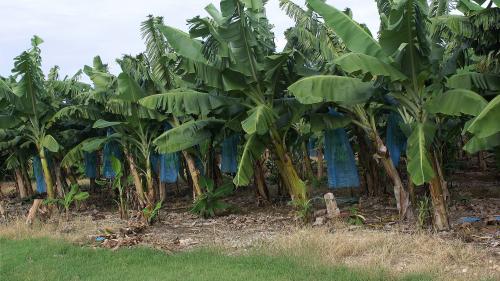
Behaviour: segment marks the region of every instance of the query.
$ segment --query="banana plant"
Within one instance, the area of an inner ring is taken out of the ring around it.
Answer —
[[[266,148],[264,144],[268,139],[273,145],[268,148],[277,155],[279,169],[283,180],[293,199],[302,200],[307,199],[306,185],[300,178],[294,166],[286,144],[285,132],[291,127],[290,118],[298,116],[294,110],[292,104],[300,111],[301,106],[296,102],[284,100],[284,91],[286,84],[297,79],[292,67],[296,54],[292,52],[276,53],[270,25],[266,19],[263,1],[249,1],[223,0],[220,6],[220,12],[213,4],[204,8],[210,16],[206,18],[196,17],[187,21],[192,25],[189,34],[169,26],[159,24],[159,29],[165,37],[168,44],[178,57],[178,73],[191,90],[190,96],[196,96],[198,101],[206,106],[211,107],[222,99],[230,101],[226,110],[218,112],[218,119],[225,120],[225,129],[245,132],[245,142],[234,181],[237,186],[249,185],[253,174],[253,163],[260,157]],[[212,135],[206,127],[218,121],[202,119],[175,128],[156,140],[159,150],[171,151],[180,150],[185,147],[177,146],[181,137],[176,137],[187,131],[196,140],[187,140],[187,146],[208,138]],[[142,101],[150,106],[173,110],[166,98],[180,100],[184,95],[176,89],[153,100]]]
[[[153,182],[153,173],[150,156],[154,150],[153,139],[158,135],[161,123],[165,118],[156,112],[140,106],[137,101],[141,98],[156,92],[156,90],[149,74],[149,68],[145,56],[141,55],[136,57],[126,56],[118,60],[123,72],[116,77],[108,72],[107,68],[97,56],[94,60],[94,67],[85,66],[84,70],[94,83],[93,89],[83,94],[79,97],[83,102],[59,113],[56,118],[60,119],[80,116],[92,122],[92,128],[104,133],[110,129],[115,132],[106,136],[96,135],[84,140],[74,147],[63,159],[64,165],[70,165],[76,161],[81,161],[84,151],[89,152],[100,149],[106,143],[112,141],[119,143],[125,154],[134,183],[139,203],[142,207],[153,204],[159,194]]]
[[[349,51],[334,30],[325,23],[320,21],[321,16],[309,8],[308,4],[306,10],[289,0],[280,0],[280,6],[297,23],[286,32],[287,42],[286,49],[298,49],[301,53],[306,54],[304,68],[309,71],[301,71],[302,76],[311,77],[304,79],[289,87],[289,91],[302,103],[309,104],[322,105],[324,112],[328,106],[334,106],[344,113],[345,117],[339,118],[323,114],[317,123],[318,116],[309,114],[311,122],[328,125],[328,128],[332,129],[352,124],[360,128],[358,136],[369,141],[374,148],[377,162],[381,163],[386,173],[392,179],[397,205],[401,219],[414,217],[410,204],[409,195],[405,189],[398,171],[391,162],[384,142],[379,134],[378,120],[384,112],[384,98],[373,98],[377,88],[370,83],[362,80],[363,75],[352,75],[355,77],[344,77],[348,75],[333,63]],[[351,21],[352,13],[347,9],[341,13],[345,20]],[[369,30],[363,25],[358,25],[358,31],[369,35]],[[323,130],[325,126],[313,126],[315,130]],[[322,78],[313,75],[323,74]],[[332,93],[326,97],[328,91]],[[372,170],[369,166],[366,170]]]
[[[325,22],[343,42],[350,52],[332,61],[343,71],[350,74],[362,75],[363,79],[335,76],[319,76],[305,78],[288,88],[300,101],[311,103],[325,101],[345,102],[350,96],[350,100],[367,100],[376,91],[384,91],[397,100],[398,104],[395,109],[399,110],[405,121],[409,139],[407,149],[408,164],[407,169],[413,182],[418,185],[429,183],[432,197],[435,229],[441,230],[449,228],[446,206],[443,195],[444,183],[440,166],[431,147],[433,143],[436,128],[435,113],[467,113],[478,108],[469,106],[471,101],[482,103],[481,96],[467,89],[447,89],[444,85],[444,77],[432,65],[442,63],[441,57],[431,56],[439,51],[441,47],[431,42],[427,24],[429,20],[427,1],[409,0],[395,2],[383,1],[378,2],[381,24],[380,37],[378,42],[361,26],[344,13],[320,0],[308,0],[310,7],[324,18]],[[431,111],[427,108],[433,104],[439,104],[440,110]],[[377,147],[380,151],[383,147]],[[397,196],[402,194],[395,192]]]
[[[39,45],[44,42],[40,37],[34,36],[31,41],[31,48],[15,58],[13,77],[9,82],[1,79],[0,84],[3,100],[8,101],[10,106],[4,108],[4,113],[0,118],[3,124],[3,129],[17,130],[18,134],[6,142],[35,152],[40,157],[47,190],[47,194],[50,199],[55,199],[53,178],[47,160],[47,152],[57,153],[61,148],[55,137],[56,131],[51,126],[51,120],[56,111],[65,106],[63,93],[69,84],[65,81],[58,80],[53,69],[46,80],[41,68],[41,52]],[[4,130],[4,136],[8,137],[8,133]]]

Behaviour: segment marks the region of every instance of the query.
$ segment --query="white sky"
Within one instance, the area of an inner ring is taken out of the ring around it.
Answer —
[[[13,66],[13,58],[30,47],[30,39],[35,33],[46,41],[41,46],[44,72],[47,73],[49,68],[55,65],[60,65],[62,75],[72,75],[86,64],[91,65],[94,55],[100,55],[104,62],[109,64],[113,73],[120,72],[114,60],[124,54],[137,54],[145,50],[140,31],[140,23],[150,14],[164,17],[164,23],[187,31],[186,19],[199,15],[206,16],[204,8],[209,2],[219,7],[219,0],[51,0],[0,0],[0,76],[8,76]],[[327,0],[328,3],[342,9],[349,7],[353,10],[354,17],[357,21],[367,24],[374,35],[378,29],[379,20],[374,0]],[[267,7],[268,18],[275,27],[276,44],[280,50],[285,44],[283,33],[285,29],[291,26],[292,22],[278,6],[278,0],[269,0]],[[296,4],[303,4],[305,0],[295,0]]]

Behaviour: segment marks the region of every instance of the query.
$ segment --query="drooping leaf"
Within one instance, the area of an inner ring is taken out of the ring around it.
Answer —
[[[50,151],[52,152],[56,152],[58,151],[60,146],[59,145],[52,135],[45,135],[42,141],[42,146],[46,148]]]
[[[323,0],[307,0],[312,9],[324,18],[325,22],[342,40],[348,49],[354,52],[369,55],[377,58],[383,61],[387,61],[388,59],[378,42],[361,26],[345,13],[333,7],[328,5]]]
[[[176,116],[182,116],[191,114],[207,116],[212,110],[222,107],[227,104],[228,99],[221,96],[217,96],[189,89],[184,89],[180,88],[165,93],[148,96],[140,100],[139,103],[146,108],[164,111],[172,114]]]
[[[118,94],[116,97],[122,100],[131,102],[135,102],[147,95],[144,92],[136,81],[126,73],[122,72],[118,77]]]
[[[431,99],[426,105],[427,110],[432,113],[439,113],[457,116],[461,114],[467,114],[475,116],[479,114],[483,108],[487,106],[487,101],[483,97],[472,91],[463,89],[454,89],[450,90]]]
[[[384,76],[389,77],[391,81],[402,81],[407,79],[407,77],[397,69],[390,65],[375,57],[364,54],[358,53],[348,53],[338,58],[333,61],[340,66],[345,71],[349,73],[360,73],[364,74],[368,73],[374,76]]]
[[[21,120],[15,116],[9,115],[5,115],[1,114],[0,117],[0,129],[5,129],[14,128],[18,126],[21,122]]]
[[[259,159],[265,149],[265,145],[262,143],[257,134],[252,135],[248,136],[240,159],[238,165],[238,169],[233,181],[236,186],[245,186],[249,184],[253,176],[254,172],[254,162]]]
[[[98,119],[100,120],[95,121],[93,125],[93,128],[106,128],[114,126],[121,124],[123,124],[123,122],[113,121],[107,121],[102,119]]]
[[[458,10],[465,14],[467,14],[471,12],[478,11],[482,10],[483,8],[479,5],[469,0],[458,0],[456,6]]]
[[[211,129],[223,125],[225,121],[214,119],[208,119],[204,120],[192,120],[171,129],[162,134],[152,142],[156,145],[158,152],[163,153],[172,153],[192,147],[204,141],[212,136]]]
[[[467,129],[467,131],[471,132],[477,137],[481,138],[485,138],[495,134],[500,131],[500,94],[492,100],[486,106],[470,124]]]
[[[249,111],[249,116],[244,120],[241,123],[243,129],[247,134],[251,135],[255,133],[261,135],[266,133],[272,125],[274,123],[275,119],[273,111],[268,106],[264,105],[259,105]]]
[[[414,125],[413,129],[408,139],[407,146],[407,155],[408,159],[407,170],[414,184],[421,185],[426,182],[429,182],[435,175],[429,157],[429,152],[428,150],[434,137],[435,127],[430,123],[418,123]]]
[[[464,148],[467,152],[471,154],[475,153],[479,151],[486,150],[493,148],[497,146],[500,146],[500,133],[495,133],[497,134],[494,134],[484,138],[480,138],[476,136],[472,137],[465,145]]]
[[[112,168],[116,175],[120,175],[122,171],[122,164],[120,160],[113,155],[111,155],[111,164]]]
[[[54,114],[51,119],[51,123],[63,119],[79,119],[96,120],[101,116],[101,112],[97,109],[90,106],[80,105],[73,105],[64,107]]]
[[[91,152],[96,151],[100,149],[104,146],[104,144],[110,141],[111,139],[116,138],[120,135],[116,133],[109,136],[103,137],[99,137],[91,138],[86,140],[81,143],[81,150],[87,152]]]
[[[500,91],[500,76],[495,75],[491,74],[472,72],[466,73],[459,73],[452,76],[448,78],[447,83],[447,87],[452,88],[461,89],[459,88],[473,90],[474,88],[483,90],[496,91]]]
[[[431,53],[430,45],[430,41],[427,30],[428,10],[426,1],[420,0],[400,0],[392,3],[391,8],[388,14],[384,15],[385,19],[384,27],[380,30],[379,42],[385,52],[390,55],[398,54],[397,59],[401,65],[400,69],[413,83],[414,88],[417,82],[419,73],[428,66]]]
[[[159,25],[158,27],[163,34],[167,39],[169,45],[179,54],[191,60],[203,63],[207,63],[206,59],[203,57],[202,50],[202,43],[198,40],[190,38],[189,34],[175,28],[169,26],[163,25]]]
[[[372,84],[368,82],[364,82],[359,79],[355,78],[341,76],[327,75],[319,75],[301,79],[288,87],[288,90],[296,97],[298,101],[304,104],[310,104],[324,102],[336,102],[346,104],[355,104],[364,102],[372,95],[374,88]]]

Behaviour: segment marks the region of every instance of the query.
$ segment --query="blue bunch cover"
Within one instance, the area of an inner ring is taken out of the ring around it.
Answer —
[[[396,167],[398,166],[401,155],[405,152],[406,148],[407,139],[400,127],[399,124],[403,122],[402,118],[399,114],[395,112],[391,112],[388,117],[387,123],[386,134],[386,144],[389,154],[394,165]]]
[[[233,135],[224,139],[222,143],[221,154],[221,171],[224,173],[228,173],[232,174],[237,172],[237,163],[238,151],[239,135]]]
[[[116,158],[121,160],[122,158],[122,153],[119,146],[119,143],[115,141],[109,141],[104,145],[103,152],[103,174],[105,178],[110,179],[111,179],[115,177],[115,173],[112,168],[111,157],[112,155]],[[112,134],[112,130],[110,129],[107,133],[108,136]]]
[[[46,185],[45,181],[40,157],[36,155],[33,159],[33,172],[36,180],[36,184],[37,192],[40,193],[46,192]]]
[[[180,167],[179,158],[179,153],[168,153],[160,155],[159,159],[160,165],[160,181],[164,183],[173,183],[177,182]]]
[[[179,153],[168,153],[157,155],[157,162],[160,179],[160,182],[165,183],[173,183],[177,182],[179,172],[180,168],[180,162]],[[164,126],[165,132],[173,128],[170,123],[166,122]]]
[[[85,173],[86,177],[90,178],[91,179],[95,179],[97,176],[97,154],[94,150],[93,152],[84,152],[84,157]]]
[[[158,153],[152,152],[150,154],[150,161],[152,168],[154,174],[158,175],[160,171],[160,156]]]
[[[358,172],[356,165],[353,151],[348,139],[346,131],[342,128],[337,128],[339,129],[326,130],[325,133],[324,155],[327,162],[327,170],[329,187],[334,188],[355,187],[359,188],[360,184]],[[339,116],[340,114],[330,108],[330,115]]]

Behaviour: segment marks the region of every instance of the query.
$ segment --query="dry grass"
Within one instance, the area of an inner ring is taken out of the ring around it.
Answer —
[[[250,252],[295,258],[325,265],[346,265],[353,268],[382,270],[397,277],[409,274],[428,274],[440,280],[500,280],[500,263],[499,254],[490,249],[485,249],[473,244],[467,244],[457,240],[453,240],[426,233],[412,234],[361,229],[351,230],[344,226],[338,224],[332,234],[327,228],[300,228],[287,233],[283,233],[259,243],[252,242],[256,245]],[[36,222],[30,226],[25,224],[23,219],[9,222],[8,225],[0,225],[0,237],[12,239],[38,238],[45,237],[67,240],[74,243],[85,244],[91,241],[89,237],[96,234],[98,230],[107,227],[117,227],[123,223],[112,217],[97,221],[93,221],[90,217],[80,216],[69,221],[62,219],[53,219],[47,223]],[[225,249],[234,254],[249,253],[244,249]],[[224,247],[224,245],[199,245],[206,246]]]
[[[44,223],[37,220],[31,225],[26,225],[24,218],[22,218],[9,222],[8,225],[0,225],[0,237],[11,239],[42,238],[49,238],[62,239],[74,243],[87,243],[91,241],[89,237],[97,234],[99,229],[103,226],[102,222],[95,222],[89,217],[81,217],[77,219],[68,221],[61,217],[62,218],[53,219],[48,223]],[[107,222],[106,226],[113,226],[113,222]]]
[[[396,275],[418,273],[430,274],[440,280],[500,280],[500,264],[498,256],[493,251],[480,248],[476,245],[468,244],[455,240],[443,239],[436,235],[426,234],[407,234],[403,233],[362,230],[350,231],[346,228],[338,230],[330,234],[327,229],[317,229],[305,228],[279,237],[269,244],[265,245],[265,249],[272,254],[286,255],[298,258],[309,258],[325,264],[343,264],[357,268],[378,268]]]

